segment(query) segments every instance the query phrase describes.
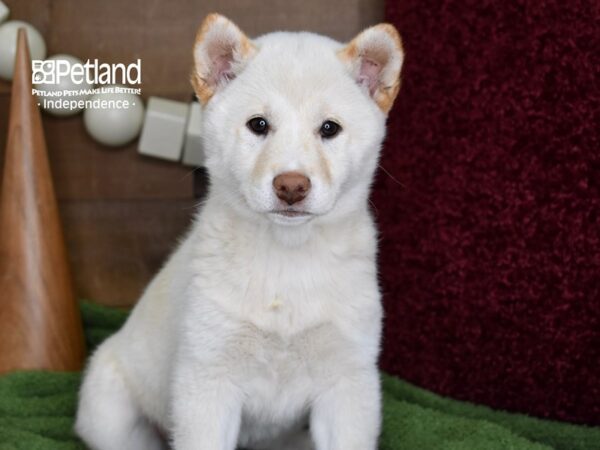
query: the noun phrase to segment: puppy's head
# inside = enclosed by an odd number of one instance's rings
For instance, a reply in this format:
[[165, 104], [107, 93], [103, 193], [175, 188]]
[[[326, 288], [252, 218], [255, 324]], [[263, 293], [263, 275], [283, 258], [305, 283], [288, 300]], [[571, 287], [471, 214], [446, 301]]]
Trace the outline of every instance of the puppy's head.
[[213, 187], [223, 199], [242, 213], [284, 225], [300, 225], [313, 220], [327, 220], [339, 217], [365, 204], [384, 135], [386, 115], [391, 108], [400, 86], [400, 72], [404, 56], [399, 35], [392, 25], [383, 24], [368, 28], [346, 45], [309, 33], [273, 33], [251, 41], [237, 26], [223, 16], [212, 14], [207, 17], [199, 30], [194, 49], [194, 67], [192, 82], [198, 97], [204, 106], [204, 145]]

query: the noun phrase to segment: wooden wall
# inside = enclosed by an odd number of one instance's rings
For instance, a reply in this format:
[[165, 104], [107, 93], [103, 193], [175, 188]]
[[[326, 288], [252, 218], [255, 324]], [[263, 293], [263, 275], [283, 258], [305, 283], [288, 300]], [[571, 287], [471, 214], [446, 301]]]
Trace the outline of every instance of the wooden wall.
[[[133, 303], [149, 280], [158, 269], [188, 224], [204, 182], [203, 174], [177, 164], [140, 156], [136, 150], [137, 142], [119, 149], [106, 148], [94, 142], [85, 132], [81, 116], [63, 119], [44, 115], [43, 119], [50, 158], [78, 295], [106, 304], [123, 306]], [[191, 48], [197, 27], [207, 13], [216, 11], [231, 17], [250, 37], [276, 30], [309, 30], [329, 35], [340, 40], [348, 40], [363, 28], [382, 20], [384, 0], [339, 0], [335, 2], [275, 0], [254, 1], [208, 0], [128, 0], [85, 1], [79, 0], [3, 0], [11, 10], [11, 18], [26, 21], [37, 27], [46, 39], [48, 54], [67, 53], [84, 60], [97, 58], [102, 62], [129, 62], [142, 58], [142, 90], [144, 99], [152, 95], [187, 101], [192, 93], [189, 81], [191, 66]], [[10, 85], [0, 81], [0, 157], [5, 146]]]

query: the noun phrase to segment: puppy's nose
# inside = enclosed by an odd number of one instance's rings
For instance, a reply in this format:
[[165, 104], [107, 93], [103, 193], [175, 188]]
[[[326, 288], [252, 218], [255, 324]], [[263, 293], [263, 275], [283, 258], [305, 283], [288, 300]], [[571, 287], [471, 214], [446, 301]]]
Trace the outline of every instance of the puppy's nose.
[[276, 176], [273, 180], [273, 187], [278, 198], [284, 201], [289, 205], [292, 205], [304, 199], [310, 190], [311, 184], [309, 178], [297, 172], [287, 172]]

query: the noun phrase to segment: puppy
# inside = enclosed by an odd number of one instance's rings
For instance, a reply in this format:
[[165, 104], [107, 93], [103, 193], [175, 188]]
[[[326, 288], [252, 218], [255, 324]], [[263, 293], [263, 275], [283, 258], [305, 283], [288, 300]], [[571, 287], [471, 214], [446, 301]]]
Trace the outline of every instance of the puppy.
[[275, 32], [251, 41], [229, 19], [213, 13], [203, 21], [195, 42], [192, 83], [203, 108], [204, 149], [211, 182], [210, 191], [187, 236], [146, 289], [123, 328], [100, 346], [90, 361], [82, 384], [75, 431], [93, 450], [233, 450], [238, 447], [259, 450], [376, 450], [380, 427], [380, 384], [377, 367], [382, 317], [376, 267], [377, 234], [368, 206], [369, 192], [385, 132], [386, 117], [399, 90], [403, 51], [396, 28], [385, 23], [367, 29], [346, 45], [316, 34]]

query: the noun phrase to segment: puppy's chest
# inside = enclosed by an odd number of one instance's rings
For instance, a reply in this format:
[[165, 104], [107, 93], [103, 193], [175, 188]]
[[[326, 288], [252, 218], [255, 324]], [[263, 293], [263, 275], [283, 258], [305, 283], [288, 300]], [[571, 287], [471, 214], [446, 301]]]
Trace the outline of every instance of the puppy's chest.
[[226, 257], [199, 260], [197, 283], [198, 291], [236, 319], [249, 322], [263, 330], [284, 335], [296, 334], [308, 328], [347, 316], [363, 307], [377, 302], [378, 294], [373, 263], [367, 259], [350, 261], [333, 257], [325, 252], [314, 252], [310, 254], [292, 255], [265, 252], [256, 254], [242, 252]]
[[245, 409], [253, 416], [264, 415], [269, 416], [284, 417], [288, 414], [293, 414], [307, 406], [320, 391], [336, 381], [353, 366], [353, 353], [352, 346], [332, 324], [322, 324], [291, 337], [282, 337], [275, 334], [262, 332], [250, 327], [236, 339], [236, 350], [239, 373], [236, 382], [246, 393]]

